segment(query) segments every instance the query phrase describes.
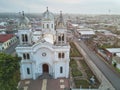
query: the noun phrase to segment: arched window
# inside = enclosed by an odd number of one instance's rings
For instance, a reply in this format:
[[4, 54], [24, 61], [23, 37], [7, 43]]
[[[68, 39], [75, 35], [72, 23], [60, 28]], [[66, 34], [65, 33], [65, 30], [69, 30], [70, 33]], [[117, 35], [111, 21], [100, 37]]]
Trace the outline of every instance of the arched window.
[[61, 36], [58, 36], [58, 41], [61, 41]]
[[64, 40], [64, 35], [63, 33], [62, 40], [63, 42]]
[[65, 57], [65, 53], [58, 53], [58, 58], [64, 58]]
[[23, 59], [26, 59], [26, 55], [27, 54], [23, 53]]
[[24, 39], [24, 34], [22, 34], [22, 42], [26, 41]]
[[62, 53], [62, 57], [63, 59], [65, 55], [63, 54], [65, 53]]
[[26, 54], [28, 60], [29, 58], [30, 60], [30, 56], [29, 53]]
[[60, 73], [63, 73], [63, 67], [61, 65], [60, 69]]
[[58, 58], [61, 58], [61, 53], [58, 53]]
[[27, 68], [27, 74], [30, 74], [30, 70], [31, 69]]
[[25, 41], [28, 42], [28, 37], [26, 33], [25, 36]]
[[23, 59], [30, 59], [30, 57], [29, 53], [23, 53]]
[[47, 28], [49, 28], [49, 24], [47, 24]]
[[44, 25], [43, 23], [43, 27], [44, 29]]
[[27, 34], [22, 34], [22, 42], [28, 42], [28, 38]]
[[51, 28], [53, 28], [53, 24], [51, 24]]

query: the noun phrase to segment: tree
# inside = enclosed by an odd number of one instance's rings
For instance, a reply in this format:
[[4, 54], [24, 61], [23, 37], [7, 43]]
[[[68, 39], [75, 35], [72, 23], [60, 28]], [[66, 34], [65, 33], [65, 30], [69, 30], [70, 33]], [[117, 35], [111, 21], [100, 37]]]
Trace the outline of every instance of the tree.
[[17, 90], [17, 86], [20, 79], [20, 77], [19, 79], [20, 75], [19, 71], [20, 69], [18, 68], [20, 68], [19, 64], [20, 60], [20, 58], [16, 56], [14, 57], [10, 55], [4, 53], [0, 53], [0, 90]]

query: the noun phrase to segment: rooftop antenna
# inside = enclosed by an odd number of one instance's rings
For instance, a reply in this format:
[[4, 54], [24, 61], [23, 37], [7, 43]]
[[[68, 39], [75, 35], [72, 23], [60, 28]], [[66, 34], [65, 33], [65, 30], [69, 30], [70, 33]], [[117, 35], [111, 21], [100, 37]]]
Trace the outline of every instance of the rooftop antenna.
[[60, 11], [61, 16], [62, 15], [62, 11]]

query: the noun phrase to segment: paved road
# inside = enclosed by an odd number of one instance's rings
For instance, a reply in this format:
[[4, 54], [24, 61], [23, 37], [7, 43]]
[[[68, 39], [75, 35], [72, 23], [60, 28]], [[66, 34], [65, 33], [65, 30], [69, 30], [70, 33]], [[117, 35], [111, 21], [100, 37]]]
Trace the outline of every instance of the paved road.
[[96, 63], [96, 65], [106, 77], [111, 83], [114, 87], [116, 90], [120, 90], [120, 76], [117, 74], [112, 70], [111, 69], [103, 60], [90, 50], [88, 48], [83, 42], [84, 41], [78, 41], [77, 43], [81, 46], [86, 53], [94, 63], [95, 65]]

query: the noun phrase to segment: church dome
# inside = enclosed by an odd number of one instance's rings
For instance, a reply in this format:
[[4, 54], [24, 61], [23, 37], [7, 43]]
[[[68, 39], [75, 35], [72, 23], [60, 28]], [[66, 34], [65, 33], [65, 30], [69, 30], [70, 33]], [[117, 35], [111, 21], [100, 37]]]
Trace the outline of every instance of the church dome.
[[54, 16], [53, 13], [49, 12], [48, 8], [47, 6], [47, 10], [43, 13], [42, 18], [42, 20], [46, 21], [50, 21], [54, 20]]
[[19, 27], [24, 28], [28, 28], [30, 24], [30, 20], [24, 15], [24, 12], [23, 12], [19, 19], [19, 23], [18, 21]]

